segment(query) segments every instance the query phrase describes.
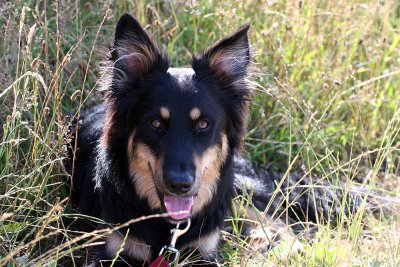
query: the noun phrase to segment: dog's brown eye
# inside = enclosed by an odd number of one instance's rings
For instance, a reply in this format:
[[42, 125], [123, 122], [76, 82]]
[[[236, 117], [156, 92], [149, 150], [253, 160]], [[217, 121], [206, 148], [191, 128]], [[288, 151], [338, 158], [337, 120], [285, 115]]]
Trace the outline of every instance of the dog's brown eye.
[[152, 127], [157, 128], [155, 129], [160, 129], [161, 127], [161, 122], [157, 119], [156, 119], [152, 121], [151, 122]]
[[197, 125], [198, 129], [206, 129], [208, 127], [209, 123], [205, 120], [200, 120]]

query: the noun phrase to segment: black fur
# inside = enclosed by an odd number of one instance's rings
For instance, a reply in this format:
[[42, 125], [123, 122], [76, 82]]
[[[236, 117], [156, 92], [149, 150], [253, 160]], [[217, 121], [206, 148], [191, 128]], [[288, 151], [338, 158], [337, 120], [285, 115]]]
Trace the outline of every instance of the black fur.
[[[147, 199], [139, 196], [129, 171], [128, 140], [135, 130], [135, 144], [142, 143], [147, 145], [155, 155], [163, 154], [165, 158], [163, 168], [164, 174], [182, 167], [189, 173], [193, 172], [193, 154], [201, 154], [212, 146], [222, 147], [221, 134], [225, 132], [228, 139], [227, 156], [220, 168], [220, 176], [211, 201], [192, 217], [192, 224], [188, 232], [178, 239], [177, 248], [180, 249], [204, 236], [213, 233], [222, 227], [223, 221], [230, 209], [233, 193], [233, 153], [240, 149], [245, 129], [245, 119], [248, 111], [247, 104], [250, 92], [245, 80], [250, 59], [250, 49], [247, 35], [248, 26], [242, 28], [232, 35], [216, 44], [192, 60], [192, 70], [184, 69], [170, 70], [168, 58], [158, 50], [136, 20], [125, 13], [117, 24], [114, 46], [110, 52], [109, 65], [103, 78], [107, 95], [105, 103], [83, 112], [76, 122], [77, 127], [71, 132], [78, 131], [77, 141], [73, 138], [70, 147], [70, 166], [74, 166], [72, 171], [73, 185], [76, 192], [79, 212], [99, 218], [110, 224], [121, 224], [138, 217], [165, 212], [165, 208], [157, 209], [152, 208]], [[154, 218], [129, 225], [129, 236], [136, 238], [150, 246], [154, 258], [163, 246], [169, 244], [171, 230], [175, 225], [169, 218]], [[190, 121], [173, 121], [183, 113], [187, 113], [195, 107], [200, 107], [210, 126], [204, 132], [192, 127]], [[171, 121], [162, 121], [163, 131], [152, 130], [147, 124], [162, 105], [168, 105], [171, 110]], [[90, 262], [93, 266], [99, 265], [100, 261], [113, 259], [115, 255], [109, 252], [105, 245], [96, 247], [91, 251]], [[120, 256], [124, 261], [138, 263], [139, 259], [130, 257], [124, 251]], [[166, 189], [157, 187], [157, 192], [161, 200]], [[137, 53], [139, 58], [128, 56]], [[78, 148], [74, 154], [75, 141]], [[127, 229], [120, 230], [123, 236]], [[206, 259], [214, 260], [212, 256]]]

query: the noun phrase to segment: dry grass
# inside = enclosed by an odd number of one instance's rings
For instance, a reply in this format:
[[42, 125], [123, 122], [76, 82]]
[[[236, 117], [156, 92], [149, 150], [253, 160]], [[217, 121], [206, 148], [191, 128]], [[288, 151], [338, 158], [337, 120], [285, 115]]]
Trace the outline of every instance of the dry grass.
[[[0, 121], [2, 126], [0, 136], [0, 265], [16, 266], [31, 263], [55, 265], [72, 265], [82, 254], [82, 248], [96, 243], [103, 232], [83, 234], [70, 229], [69, 225], [77, 215], [70, 207], [68, 180], [61, 163], [65, 155], [64, 140], [69, 121], [67, 114], [74, 115], [80, 108], [100, 101], [102, 95], [95, 90], [100, 61], [112, 39], [114, 24], [121, 13], [128, 11], [138, 17], [169, 54], [174, 65], [188, 64], [190, 51], [200, 51], [217, 39], [248, 21], [251, 25], [251, 38], [256, 53], [257, 71], [255, 83], [256, 88], [246, 145], [247, 156], [256, 162], [267, 164], [273, 169], [282, 170], [288, 174], [294, 169], [301, 169], [331, 182], [333, 187], [340, 178], [348, 183], [359, 182], [371, 188], [384, 188], [385, 194], [399, 197], [399, 100], [398, 85], [400, 81], [400, 4], [396, 1], [220, 1], [116, 1], [92, 1], [84, 3], [64, 1], [32, 1], [0, 3], [0, 64]], [[260, 255], [240, 240], [222, 247], [228, 265], [239, 265], [241, 261], [248, 266], [400, 266], [400, 241], [399, 220], [394, 215], [380, 218], [369, 215], [362, 209], [353, 216], [340, 218], [334, 227], [329, 223], [316, 225], [316, 238], [298, 237], [304, 246], [303, 252], [288, 257], [285, 253], [290, 246], [283, 242], [268, 253]]]

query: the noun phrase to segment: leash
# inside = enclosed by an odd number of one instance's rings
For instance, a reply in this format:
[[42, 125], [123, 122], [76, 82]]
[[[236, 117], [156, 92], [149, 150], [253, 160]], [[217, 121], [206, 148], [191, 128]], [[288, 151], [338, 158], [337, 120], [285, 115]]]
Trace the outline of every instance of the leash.
[[185, 228], [183, 229], [179, 229], [181, 223], [178, 223], [175, 228], [171, 230], [171, 235], [172, 233], [170, 244], [166, 246], [165, 246], [161, 249], [157, 258], [152, 262], [150, 264], [148, 267], [177, 267], [178, 265], [180, 253], [175, 247], [177, 239], [182, 235], [186, 233], [189, 229], [191, 224], [191, 221], [189, 217], [186, 222], [187, 224]]

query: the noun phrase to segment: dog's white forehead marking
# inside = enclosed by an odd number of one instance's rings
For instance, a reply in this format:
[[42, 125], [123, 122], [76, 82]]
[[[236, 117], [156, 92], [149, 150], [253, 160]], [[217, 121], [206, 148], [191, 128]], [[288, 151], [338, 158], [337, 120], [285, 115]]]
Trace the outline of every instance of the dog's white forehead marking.
[[190, 118], [194, 121], [200, 118], [201, 114], [201, 112], [199, 108], [196, 107], [194, 108], [190, 111]]
[[169, 68], [168, 71], [169, 74], [178, 80], [178, 82], [182, 82], [186, 80], [188, 77], [192, 77], [195, 73], [193, 69], [191, 68]]
[[160, 109], [160, 113], [162, 118], [166, 120], [170, 118], [170, 111], [167, 107], [163, 106]]
[[189, 76], [194, 75], [194, 70], [192, 68], [188, 68], [182, 67], [184, 68], [170, 68], [168, 69], [168, 73], [170, 73], [172, 75], [176, 75]]

